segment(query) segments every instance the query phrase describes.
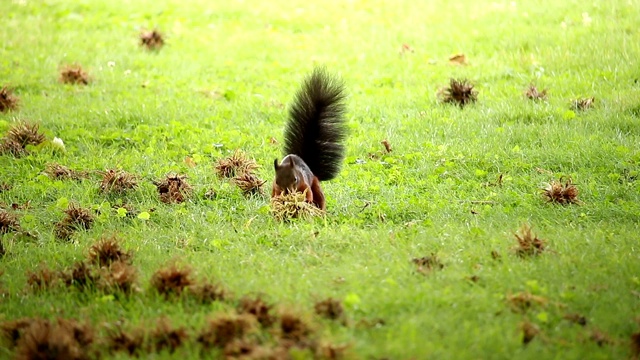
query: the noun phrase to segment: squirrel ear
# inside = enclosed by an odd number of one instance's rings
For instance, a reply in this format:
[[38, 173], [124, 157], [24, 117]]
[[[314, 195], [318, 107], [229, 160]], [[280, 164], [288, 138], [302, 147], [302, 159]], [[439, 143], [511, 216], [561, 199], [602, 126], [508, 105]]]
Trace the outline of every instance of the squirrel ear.
[[274, 169], [277, 171], [279, 167], [278, 163], [278, 159], [276, 159], [278, 158], [274, 159]]

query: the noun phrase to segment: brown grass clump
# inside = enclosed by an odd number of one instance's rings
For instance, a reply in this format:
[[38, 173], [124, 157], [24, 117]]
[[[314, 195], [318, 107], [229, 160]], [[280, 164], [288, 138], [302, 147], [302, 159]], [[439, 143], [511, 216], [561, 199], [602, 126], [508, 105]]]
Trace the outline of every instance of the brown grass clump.
[[582, 98], [576, 99], [571, 101], [571, 107], [572, 109], [577, 111], [581, 111], [589, 109], [593, 107], [595, 101], [595, 97], [590, 97], [586, 98]]
[[123, 193], [128, 190], [137, 188], [138, 184], [138, 180], [136, 176], [126, 172], [122, 170], [110, 169], [103, 172], [98, 173], [103, 177], [101, 182], [99, 188], [102, 193], [112, 193], [119, 194]]
[[258, 345], [255, 341], [244, 339], [234, 339], [224, 347], [223, 354], [225, 359], [261, 360], [277, 360], [290, 359], [291, 357], [285, 349], [281, 348], [277, 348], [273, 349], [268, 347]]
[[16, 158], [19, 158], [27, 154], [26, 149], [17, 142], [13, 140], [6, 138], [2, 138], [4, 139], [0, 139], [0, 154], [7, 154], [11, 155]]
[[216, 347], [219, 348], [224, 348], [233, 341], [237, 339], [242, 339], [248, 334], [252, 332], [255, 328], [255, 319], [252, 315], [242, 314], [239, 315], [234, 314], [230, 315], [222, 315], [212, 319], [209, 319], [207, 324], [196, 340], [206, 348]]
[[549, 301], [545, 298], [540, 296], [534, 295], [528, 292], [520, 292], [513, 295], [508, 293], [506, 299], [511, 308], [515, 312], [519, 312], [523, 313], [535, 305], [539, 305], [544, 307]]
[[163, 317], [159, 319], [156, 328], [150, 333], [150, 341], [155, 351], [159, 352], [165, 349], [172, 353], [190, 339], [185, 327], [180, 327], [174, 328], [168, 319]]
[[241, 150], [236, 150], [230, 157], [223, 159], [219, 159], [215, 166], [215, 170], [220, 177], [226, 178], [230, 178], [246, 173], [253, 173], [254, 170], [258, 168], [258, 166], [255, 160], [247, 158], [245, 154]]
[[28, 145], [32, 145], [37, 146], [45, 141], [45, 136], [40, 132], [39, 128], [39, 124], [35, 123], [23, 122], [19, 122], [12, 126], [7, 133], [5, 138], [18, 144], [24, 149]]
[[522, 332], [522, 341], [525, 345], [531, 342], [540, 332], [540, 330], [538, 326], [528, 321], [524, 321], [520, 326], [520, 328]]
[[87, 173], [82, 171], [76, 171], [69, 168], [65, 166], [55, 163], [50, 163], [46, 165], [44, 172], [48, 176], [53, 179], [66, 180], [64, 179], [78, 180], [87, 177]]
[[157, 50], [161, 49], [164, 45], [164, 41], [163, 36], [158, 30], [155, 29], [151, 31], [145, 31], [141, 32], [139, 36], [140, 40], [140, 46], [143, 46], [149, 50]]
[[194, 284], [192, 277], [192, 272], [191, 268], [185, 266], [183, 267], [179, 267], [174, 263], [169, 266], [157, 270], [153, 275], [151, 279], [151, 284], [159, 293], [167, 298], [173, 295], [180, 295], [185, 289]]
[[89, 75], [84, 71], [80, 65], [66, 65], [60, 72], [59, 81], [66, 84], [73, 84], [88, 85], [90, 81]]
[[532, 84], [531, 83], [524, 93], [526, 98], [530, 100], [539, 101], [545, 101], [547, 98], [547, 90], [545, 89], [541, 91], [540, 91]]
[[27, 271], [27, 283], [32, 289], [37, 290], [42, 290], [50, 288], [57, 282], [58, 278], [58, 273], [49, 269], [46, 265], [42, 265], [39, 270], [33, 271]]
[[94, 334], [93, 330], [89, 325], [81, 324], [74, 320], [59, 319], [55, 322], [39, 319], [31, 321], [30, 325], [24, 329], [22, 334], [16, 344], [15, 359], [48, 359], [83, 360], [93, 358], [91, 348], [94, 341]]
[[109, 264], [108, 267], [103, 267], [99, 285], [100, 288], [105, 291], [120, 291], [126, 294], [129, 294], [135, 291], [139, 291], [137, 283], [138, 274], [136, 268], [132, 266], [128, 263], [123, 261], [116, 261]]
[[130, 252], [123, 250], [117, 237], [112, 236], [110, 237], [103, 237], [95, 243], [89, 248], [88, 258], [91, 262], [100, 266], [105, 266], [117, 261], [121, 261], [130, 264], [132, 256]]
[[294, 218], [310, 219], [317, 216], [322, 216], [326, 213], [314, 204], [307, 202], [305, 194], [300, 192], [295, 192], [293, 193], [283, 194], [271, 198], [270, 204], [271, 206], [271, 212], [278, 221], [283, 221]]
[[222, 301], [228, 298], [228, 294], [225, 288], [220, 285], [207, 282], [203, 283], [192, 285], [188, 288], [190, 295], [194, 298], [199, 302], [204, 304], [213, 302], [218, 301]]
[[335, 320], [342, 319], [344, 315], [344, 308], [341, 301], [331, 298], [327, 298], [327, 299], [317, 302], [314, 304], [315, 313], [319, 315], [328, 319]]
[[631, 335], [631, 352], [633, 359], [639, 359], [640, 357], [640, 332], [638, 332]]
[[545, 251], [546, 247], [546, 240], [538, 239], [537, 236], [532, 233], [531, 227], [527, 224], [523, 224], [520, 230], [520, 234], [514, 234], [518, 243], [514, 250], [518, 256], [522, 257], [533, 256], [537, 255]]
[[462, 108], [471, 103], [477, 101], [477, 92], [472, 84], [466, 79], [462, 80], [457, 80], [452, 78], [450, 80], [449, 87], [441, 89], [439, 93], [440, 100], [444, 103], [455, 103]]
[[262, 192], [262, 187], [266, 181], [261, 179], [255, 175], [248, 172], [246, 172], [236, 176], [231, 180], [243, 191], [244, 195], [261, 194]]
[[583, 327], [587, 325], [587, 318], [579, 314], [575, 313], [570, 313], [572, 314], [566, 314], [562, 317], [572, 323], [577, 324]]
[[83, 208], [78, 205], [71, 203], [65, 211], [66, 216], [59, 222], [55, 226], [55, 233], [57, 238], [64, 239], [69, 239], [74, 232], [81, 229], [87, 230], [92, 227], [95, 217], [89, 209]]
[[269, 327], [276, 321], [276, 317], [272, 313], [273, 306], [265, 302], [260, 296], [253, 298], [247, 297], [243, 297], [240, 301], [238, 308], [238, 312], [242, 314], [249, 314], [255, 317], [260, 324], [264, 327]]
[[299, 316], [289, 312], [285, 312], [280, 315], [280, 318], [278, 324], [277, 333], [279, 336], [281, 345], [287, 348], [293, 347], [304, 348], [311, 346], [312, 344], [310, 337], [313, 333], [311, 327]]
[[3, 210], [0, 210], [0, 236], [7, 233], [20, 231], [21, 229], [18, 219], [15, 215]]
[[165, 203], [182, 203], [189, 197], [190, 197], [193, 191], [192, 187], [186, 182], [186, 176], [184, 175], [171, 174], [166, 176], [166, 178], [160, 181], [154, 181], [160, 196], [160, 200]]
[[316, 358], [321, 359], [334, 360], [347, 358], [346, 354], [346, 350], [349, 348], [349, 344], [337, 345], [326, 343], [318, 346], [315, 352]]
[[4, 112], [17, 109], [19, 101], [17, 97], [13, 95], [13, 91], [5, 86], [0, 89], [0, 112]]
[[547, 202], [561, 204], [561, 205], [572, 204], [577, 204], [580, 202], [577, 198], [578, 194], [578, 190], [569, 178], [563, 185], [562, 180], [558, 181], [554, 180], [543, 188], [543, 195]]
[[68, 286], [75, 286], [83, 288], [88, 287], [93, 287], [100, 277], [101, 276], [84, 261], [80, 261], [75, 263], [69, 270], [63, 271], [59, 274], [63, 282]]
[[108, 347], [111, 352], [118, 352], [123, 351], [131, 355], [138, 354], [142, 349], [144, 342], [144, 333], [141, 329], [136, 329], [130, 332], [125, 332], [119, 324], [116, 328], [109, 331], [106, 336], [106, 342]]
[[597, 329], [593, 329], [590, 336], [590, 340], [594, 341], [597, 345], [601, 347], [605, 345], [613, 344], [614, 342], [610, 337], [610, 336], [603, 332]]
[[416, 258], [412, 259], [412, 262], [417, 265], [417, 270], [418, 272], [426, 275], [427, 274], [434, 270], [440, 270], [444, 268], [444, 266], [439, 259], [435, 254], [431, 254], [430, 256], [426, 256], [421, 258]]
[[2, 322], [0, 325], [0, 330], [2, 333], [2, 337], [6, 339], [10, 347], [15, 347], [19, 339], [23, 336], [24, 332], [34, 321], [34, 319], [28, 318], [24, 318], [15, 320]]

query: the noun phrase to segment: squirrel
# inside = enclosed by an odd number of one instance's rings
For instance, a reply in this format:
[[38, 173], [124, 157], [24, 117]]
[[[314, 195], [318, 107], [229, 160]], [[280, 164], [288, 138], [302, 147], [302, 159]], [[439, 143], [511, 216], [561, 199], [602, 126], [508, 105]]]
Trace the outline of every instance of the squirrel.
[[289, 111], [289, 116], [284, 134], [285, 144], [284, 148], [285, 156], [279, 164], [278, 159], [274, 159], [275, 177], [272, 189], [272, 198], [284, 193], [299, 192], [306, 192], [306, 201], [313, 204], [322, 210], [326, 209], [325, 196], [320, 185], [320, 181], [326, 181], [335, 178], [339, 172], [345, 155], [345, 148], [342, 143], [346, 137], [344, 85], [341, 80], [328, 74], [323, 68], [316, 68], [305, 80], [295, 96], [294, 101]]

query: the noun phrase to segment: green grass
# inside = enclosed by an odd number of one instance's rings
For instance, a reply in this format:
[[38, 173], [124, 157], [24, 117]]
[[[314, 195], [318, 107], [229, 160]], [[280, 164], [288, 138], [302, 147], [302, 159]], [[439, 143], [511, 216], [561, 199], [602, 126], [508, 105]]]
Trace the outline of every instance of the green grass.
[[[0, 180], [13, 186], [0, 194], [0, 203], [31, 203], [27, 210], [18, 210], [22, 227], [38, 236], [34, 239], [4, 234], [6, 254], [0, 261], [6, 295], [0, 301], [0, 312], [5, 320], [37, 316], [88, 319], [96, 325], [121, 319], [129, 325], [153, 324], [160, 314], [195, 330], [203, 327], [205, 317], [234, 308], [233, 301], [203, 306], [187, 301], [167, 301], [148, 288], [152, 273], [172, 259], [192, 266], [199, 276], [220, 282], [237, 296], [262, 292], [272, 302], [310, 316], [315, 301], [329, 296], [344, 300], [350, 327], [316, 319], [322, 339], [337, 344], [350, 343], [347, 358], [507, 358], [626, 358], [631, 334], [639, 330], [640, 254], [639, 250], [640, 184], [637, 180], [640, 160], [640, 69], [639, 1], [586, 2], [548, 0], [535, 2], [444, 1], [216, 2], [89, 1], [5, 2], [0, 30], [0, 85], [11, 85], [21, 100], [19, 111], [0, 114], [0, 129], [4, 134], [17, 118], [38, 122], [49, 140], [59, 136], [67, 146], [65, 154], [40, 146], [21, 159], [0, 155]], [[270, 216], [268, 196], [245, 198], [234, 185], [216, 177], [212, 165], [240, 148], [260, 163], [259, 176], [272, 181], [272, 159], [282, 156], [280, 146], [269, 143], [271, 136], [281, 141], [287, 107], [301, 81], [316, 63], [343, 77], [349, 94], [347, 156], [340, 177], [326, 185], [328, 214], [325, 220], [280, 224]], [[59, 270], [84, 257], [89, 246], [104, 234], [117, 234], [134, 253], [143, 292], [126, 297], [60, 288], [38, 293], [26, 287], [26, 273], [42, 263]], [[80, 170], [122, 169], [141, 176], [141, 187], [120, 197], [98, 193], [98, 180], [53, 181], [41, 173], [52, 161]], [[103, 210], [92, 228], [65, 241], [55, 239], [52, 228], [69, 201]], [[196, 193], [191, 201], [177, 206], [160, 203], [152, 181], [172, 172], [186, 174]], [[470, 78], [479, 92], [478, 102], [463, 109], [438, 103], [435, 93], [452, 78]], [[572, 178], [580, 192], [580, 205], [558, 206], [543, 202], [539, 188], [562, 176]], [[552, 250], [524, 260], [512, 252], [520, 224], [528, 222]], [[94, 79], [87, 87], [59, 84], [58, 69], [69, 63], [80, 63]], [[137, 45], [139, 29], [156, 27], [167, 35], [167, 46], [155, 54]], [[523, 291], [544, 297], [550, 302], [519, 314], [511, 310], [506, 296]], [[105, 209], [121, 199], [150, 214], [149, 220], [121, 218]], [[436, 253], [445, 268], [422, 276], [410, 259]], [[548, 102], [532, 103], [521, 95], [530, 82], [550, 91]], [[530, 320], [542, 333], [525, 347], [519, 325]], [[595, 96], [595, 108], [580, 112], [569, 110], [572, 98]], [[589, 320], [585, 328], [562, 319], [566, 313], [579, 313]], [[389, 139], [394, 151], [371, 160], [368, 154], [382, 151], [382, 139]], [[612, 340], [601, 347], [589, 338], [598, 329]], [[448, 56], [465, 53], [469, 66], [450, 65]], [[192, 343], [179, 352], [186, 357], [198, 357], [201, 349]], [[356, 326], [364, 319], [384, 319], [383, 326]], [[485, 186], [503, 173], [503, 186]], [[203, 194], [212, 187], [218, 198], [206, 201]], [[12, 357], [11, 349], [1, 348], [0, 358]], [[415, 52], [400, 53], [402, 43], [410, 45]], [[491, 258], [492, 249], [503, 255], [498, 262]], [[186, 165], [185, 157], [196, 159], [196, 167]], [[465, 279], [475, 274], [477, 283]]]

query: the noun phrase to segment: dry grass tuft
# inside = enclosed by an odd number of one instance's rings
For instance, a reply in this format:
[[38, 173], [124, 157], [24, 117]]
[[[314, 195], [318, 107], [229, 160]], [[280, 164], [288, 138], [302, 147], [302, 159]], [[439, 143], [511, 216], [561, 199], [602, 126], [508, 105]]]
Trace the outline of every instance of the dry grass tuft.
[[150, 31], [145, 31], [141, 32], [139, 36], [140, 40], [140, 45], [150, 50], [157, 50], [161, 49], [164, 45], [164, 39], [162, 34], [156, 29]]
[[225, 359], [261, 360], [273, 360], [290, 359], [291, 357], [285, 349], [280, 348], [272, 349], [258, 344], [254, 341], [243, 339], [234, 339], [224, 347], [223, 354]]
[[102, 268], [102, 274], [98, 285], [102, 290], [111, 292], [116, 291], [120, 291], [126, 294], [139, 291], [137, 284], [138, 274], [136, 268], [132, 266], [128, 263], [123, 261], [116, 261], [111, 263], [107, 266]]
[[243, 191], [244, 195], [263, 194], [262, 187], [266, 181], [261, 179], [257, 176], [248, 172], [246, 172], [236, 176], [231, 180]]
[[640, 332], [639, 332], [632, 334], [630, 338], [631, 342], [631, 352], [633, 359], [639, 359], [640, 357]]
[[74, 320], [59, 319], [55, 322], [41, 319], [32, 319], [28, 326], [23, 329], [21, 334], [16, 342], [16, 359], [45, 359], [84, 360], [93, 358], [91, 347], [95, 340], [93, 328], [86, 324], [81, 324]]
[[273, 306], [264, 301], [261, 297], [258, 296], [254, 298], [247, 297], [243, 297], [240, 301], [238, 308], [238, 312], [242, 314], [249, 314], [255, 317], [260, 324], [264, 327], [270, 327], [276, 321], [276, 317], [272, 314]]
[[151, 279], [151, 284], [159, 293], [167, 298], [174, 295], [180, 295], [187, 288], [195, 284], [192, 277], [192, 268], [185, 266], [179, 267], [174, 263], [169, 266], [157, 270], [153, 275]]
[[199, 302], [204, 304], [213, 302], [218, 301], [222, 301], [226, 300], [230, 296], [225, 288], [218, 284], [214, 284], [207, 282], [203, 282], [205, 283], [201, 283], [189, 286], [188, 290], [191, 296]]
[[28, 145], [32, 145], [36, 146], [39, 145], [45, 141], [45, 136], [40, 132], [39, 128], [39, 124], [35, 123], [25, 122], [18, 122], [9, 129], [5, 138], [10, 141], [18, 144], [23, 150]]
[[245, 336], [254, 331], [255, 327], [255, 317], [245, 314], [236, 315], [235, 313], [230, 315], [221, 315], [215, 318], [208, 320], [207, 324], [196, 339], [206, 348], [218, 347], [216, 348], [224, 348], [233, 341], [239, 339], [243, 339]]
[[44, 172], [47, 176], [53, 179], [65, 180], [66, 179], [77, 180], [85, 178], [88, 176], [87, 172], [81, 171], [76, 171], [68, 168], [68, 167], [55, 163], [50, 163], [46, 165]]
[[346, 354], [347, 349], [349, 348], [349, 344], [337, 345], [326, 343], [318, 346], [315, 352], [315, 357], [318, 359], [335, 360], [340, 359], [344, 359], [348, 358]]
[[580, 202], [577, 198], [578, 194], [578, 190], [569, 178], [563, 185], [562, 180], [558, 181], [554, 180], [543, 188], [543, 195], [547, 202], [555, 203], [563, 205], [570, 204], [577, 204]]
[[144, 334], [142, 330], [136, 329], [130, 332], [125, 332], [119, 324], [116, 328], [108, 331], [105, 340], [110, 352], [125, 352], [130, 355], [138, 355], [141, 350], [142, 350], [144, 342]]
[[28, 318], [16, 319], [18, 320], [7, 321], [0, 323], [0, 329], [3, 338], [7, 340], [9, 347], [15, 347], [19, 339], [23, 336], [24, 332], [34, 321], [34, 319]]
[[0, 141], [0, 155], [5, 154], [11, 155], [16, 158], [20, 158], [28, 153], [26, 149], [17, 142], [7, 138], [2, 138]]
[[524, 93], [526, 98], [530, 100], [537, 101], [546, 101], [547, 99], [547, 90], [545, 89], [541, 91], [540, 91], [532, 84], [531, 83]]
[[59, 275], [62, 281], [68, 286], [76, 286], [82, 288], [93, 287], [100, 278], [100, 275], [85, 262], [84, 261], [80, 261], [75, 263], [71, 268], [61, 272]]
[[27, 271], [27, 284], [34, 290], [44, 290], [53, 287], [56, 283], [58, 279], [58, 273], [49, 269], [46, 265], [41, 265], [40, 269], [33, 271]]
[[590, 336], [590, 340], [591, 340], [601, 347], [605, 345], [609, 345], [614, 344], [614, 342], [609, 335], [597, 329], [593, 329], [591, 332]]
[[477, 101], [477, 92], [472, 84], [467, 80], [457, 80], [452, 78], [450, 81], [449, 86], [440, 90], [439, 95], [440, 100], [444, 103], [452, 103], [456, 104], [462, 108], [471, 103]]
[[0, 236], [7, 233], [14, 232], [19, 232], [21, 229], [17, 216], [6, 211], [0, 209]]
[[0, 112], [4, 112], [12, 110], [16, 110], [18, 106], [19, 100], [17, 97], [13, 95], [13, 91], [6, 86], [3, 86], [0, 90]]
[[440, 270], [444, 268], [444, 265], [435, 254], [432, 253], [430, 256], [426, 256], [421, 258], [415, 258], [411, 260], [417, 267], [418, 272], [425, 275], [428, 274], [434, 270]]
[[522, 332], [522, 341], [525, 345], [531, 342], [540, 332], [540, 330], [538, 326], [528, 321], [526, 321], [520, 324], [520, 328]]
[[154, 181], [160, 196], [160, 200], [165, 203], [181, 203], [183, 202], [192, 195], [193, 191], [192, 187], [186, 182], [186, 175], [171, 174], [166, 176], [166, 178], [160, 181]]
[[302, 348], [306, 348], [311, 346], [312, 342], [310, 338], [313, 332], [309, 324], [299, 316], [290, 312], [285, 312], [280, 315], [280, 318], [278, 323], [277, 334], [280, 339], [280, 344], [287, 348], [295, 347]]
[[587, 98], [581, 98], [573, 100], [572, 100], [571, 104], [571, 108], [574, 110], [579, 111], [583, 111], [591, 108], [594, 106], [595, 98], [593, 97], [589, 97]]
[[84, 71], [80, 65], [65, 65], [60, 72], [59, 81], [66, 84], [73, 84], [88, 85], [90, 81], [89, 75]]
[[528, 292], [521, 292], [514, 294], [508, 294], [506, 299], [513, 312], [523, 313], [527, 311], [532, 307], [536, 305], [543, 306], [543, 307], [547, 305], [548, 301], [546, 298], [540, 296], [534, 295]]
[[108, 265], [114, 262], [121, 261], [127, 263], [131, 263], [132, 256], [130, 252], [123, 250], [120, 244], [120, 240], [114, 236], [109, 237], [103, 237], [95, 243], [89, 248], [88, 258], [91, 262], [100, 266]]
[[57, 238], [68, 240], [76, 230], [88, 230], [93, 224], [95, 217], [89, 209], [83, 208], [76, 204], [71, 203], [64, 212], [66, 215], [60, 222], [56, 223], [54, 230]]
[[230, 178], [247, 173], [253, 173], [254, 170], [258, 168], [258, 166], [255, 160], [247, 158], [245, 154], [241, 150], [236, 150], [230, 157], [223, 159], [218, 160], [215, 166], [216, 173], [221, 177], [226, 178]]
[[176, 352], [174, 351], [189, 340], [189, 336], [185, 327], [173, 327], [168, 319], [163, 317], [158, 320], [156, 328], [150, 333], [150, 341], [152, 346], [155, 351], [159, 352], [166, 349], [171, 353]]
[[110, 169], [103, 172], [98, 173], [103, 177], [101, 182], [99, 188], [102, 193], [107, 193], [122, 194], [128, 190], [137, 188], [138, 184], [138, 180], [136, 176], [121, 170], [114, 169]]
[[579, 314], [573, 313], [569, 314], [566, 314], [562, 317], [572, 323], [582, 326], [586, 326], [588, 321], [587, 318]]
[[545, 251], [546, 247], [546, 241], [538, 238], [532, 231], [531, 227], [527, 224], [523, 224], [520, 230], [520, 234], [514, 234], [518, 243], [518, 244], [514, 249], [517, 255], [521, 257], [535, 256]]
[[328, 319], [334, 320], [338, 320], [344, 318], [344, 308], [341, 301], [331, 298], [326, 299], [315, 303], [314, 307], [315, 313], [319, 315]]
[[280, 221], [285, 221], [294, 218], [310, 219], [314, 217], [322, 216], [326, 213], [315, 205], [315, 204], [307, 202], [305, 194], [298, 192], [283, 194], [271, 198], [270, 204], [271, 206], [271, 212], [276, 219]]

